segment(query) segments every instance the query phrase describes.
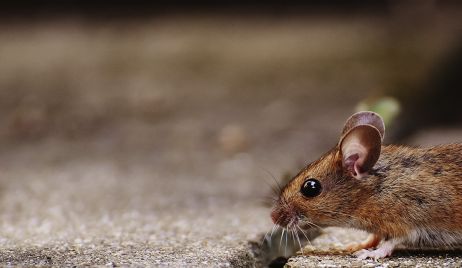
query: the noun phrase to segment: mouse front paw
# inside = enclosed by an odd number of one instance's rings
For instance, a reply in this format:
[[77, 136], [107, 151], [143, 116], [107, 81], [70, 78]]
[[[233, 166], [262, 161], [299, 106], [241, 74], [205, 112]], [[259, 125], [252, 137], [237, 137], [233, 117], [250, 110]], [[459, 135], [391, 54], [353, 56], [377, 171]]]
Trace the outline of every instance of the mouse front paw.
[[356, 256], [360, 259], [365, 259], [370, 258], [376, 260], [386, 257], [391, 256], [392, 253], [395, 247], [402, 242], [402, 239], [392, 239], [385, 241], [375, 250], [369, 250], [363, 249], [356, 252], [353, 254]]
[[370, 258], [376, 260], [390, 256], [392, 252], [390, 251], [386, 251], [382, 249], [378, 248], [380, 249], [372, 250], [363, 249], [354, 253], [355, 256], [359, 259], [364, 260]]

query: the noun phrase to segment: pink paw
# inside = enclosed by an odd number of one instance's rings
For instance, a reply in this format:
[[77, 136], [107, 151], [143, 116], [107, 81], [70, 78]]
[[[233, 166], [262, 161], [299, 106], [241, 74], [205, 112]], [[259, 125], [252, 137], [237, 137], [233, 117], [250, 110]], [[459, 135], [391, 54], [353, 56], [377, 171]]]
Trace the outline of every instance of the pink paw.
[[354, 253], [355, 256], [360, 259], [364, 260], [368, 258], [375, 259], [373, 260], [378, 260], [378, 259], [390, 256], [392, 252], [391, 250], [387, 250], [383, 248], [378, 248], [380, 249], [373, 250], [369, 250], [363, 249]]

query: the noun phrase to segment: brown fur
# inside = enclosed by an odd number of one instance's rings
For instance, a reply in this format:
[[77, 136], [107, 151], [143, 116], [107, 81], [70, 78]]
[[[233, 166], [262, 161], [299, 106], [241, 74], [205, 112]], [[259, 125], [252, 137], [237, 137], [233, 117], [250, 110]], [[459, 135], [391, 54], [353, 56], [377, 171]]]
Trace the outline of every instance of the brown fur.
[[[273, 220], [283, 226], [294, 224], [303, 216], [309, 221], [320, 226], [333, 226], [357, 228], [378, 235], [386, 240], [392, 238], [402, 238], [419, 243], [423, 240], [432, 240], [445, 244], [444, 237], [433, 237], [443, 233], [454, 237], [458, 236], [462, 237], [462, 144], [451, 144], [427, 148], [416, 148], [391, 145], [382, 147], [379, 159], [365, 178], [355, 179], [342, 166], [342, 156], [337, 146], [318, 160], [308, 165], [284, 187], [272, 214]], [[320, 195], [310, 198], [303, 196], [299, 190], [307, 178], [315, 178], [322, 183], [322, 191]], [[412, 230], [424, 230], [418, 237], [411, 238]]]

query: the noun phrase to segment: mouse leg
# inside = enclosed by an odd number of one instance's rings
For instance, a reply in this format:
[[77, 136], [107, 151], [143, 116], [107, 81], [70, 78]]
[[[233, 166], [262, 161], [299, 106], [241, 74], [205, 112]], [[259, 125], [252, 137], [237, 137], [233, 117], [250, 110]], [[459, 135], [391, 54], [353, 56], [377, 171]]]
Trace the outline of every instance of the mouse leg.
[[376, 260], [382, 258], [386, 257], [391, 256], [392, 253], [395, 247], [403, 241], [399, 239], [391, 239], [383, 242], [377, 249], [373, 250], [362, 249], [354, 253], [359, 259], [364, 259], [371, 258]]
[[352, 243], [348, 245], [347, 244], [346, 250], [352, 252], [356, 252], [363, 249], [373, 248], [377, 247], [381, 240], [381, 237], [375, 234], [370, 234], [367, 239], [359, 243]]

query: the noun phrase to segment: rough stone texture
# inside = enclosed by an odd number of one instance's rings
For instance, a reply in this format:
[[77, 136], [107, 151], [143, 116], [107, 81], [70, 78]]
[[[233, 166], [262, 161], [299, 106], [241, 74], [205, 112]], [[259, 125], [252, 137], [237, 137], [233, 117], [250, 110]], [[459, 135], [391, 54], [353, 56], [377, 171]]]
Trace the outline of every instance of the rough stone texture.
[[[448, 28], [433, 22], [424, 35], [399, 33], [395, 39], [388, 18], [298, 18], [285, 20], [257, 19], [177, 18], [145, 21], [94, 24], [72, 20], [3, 25], [0, 35], [0, 265], [27, 266], [124, 266], [260, 266], [262, 235], [272, 228], [266, 205], [275, 179], [286, 173], [292, 174], [335, 144], [344, 120], [352, 113], [356, 104], [370, 94], [370, 89], [386, 89], [410, 74], [386, 69], [397, 65], [412, 72], [412, 79], [417, 79], [441, 52], [441, 46], [455, 37]], [[353, 261], [349, 257], [321, 257], [323, 267], [336, 266]], [[320, 264], [316, 257], [297, 257], [290, 260], [292, 267]], [[408, 54], [406, 37], [416, 38], [421, 51]], [[286, 250], [273, 245], [269, 258], [281, 255]], [[412, 257], [395, 260], [401, 264], [416, 262]], [[459, 258], [447, 258], [445, 262], [458, 263]], [[341, 236], [342, 231], [335, 231], [331, 237]]]
[[176, 172], [170, 173], [153, 166], [151, 160], [127, 161], [123, 155], [115, 159], [115, 155], [95, 156], [94, 148], [85, 143], [78, 146], [85, 147], [85, 154], [75, 158], [64, 160], [50, 151], [54, 148], [67, 154], [69, 144], [59, 144], [48, 142], [38, 146], [26, 149], [27, 153], [13, 153], [2, 156], [2, 186], [0, 234], [1, 238], [0, 263], [7, 265], [133, 265], [148, 266], [152, 265], [199, 266], [209, 265], [220, 266], [245, 266], [254, 263], [256, 259], [248, 241], [255, 240], [259, 233], [268, 225], [267, 211], [257, 204], [250, 191], [240, 193], [239, 181], [214, 181], [191, 174]]

